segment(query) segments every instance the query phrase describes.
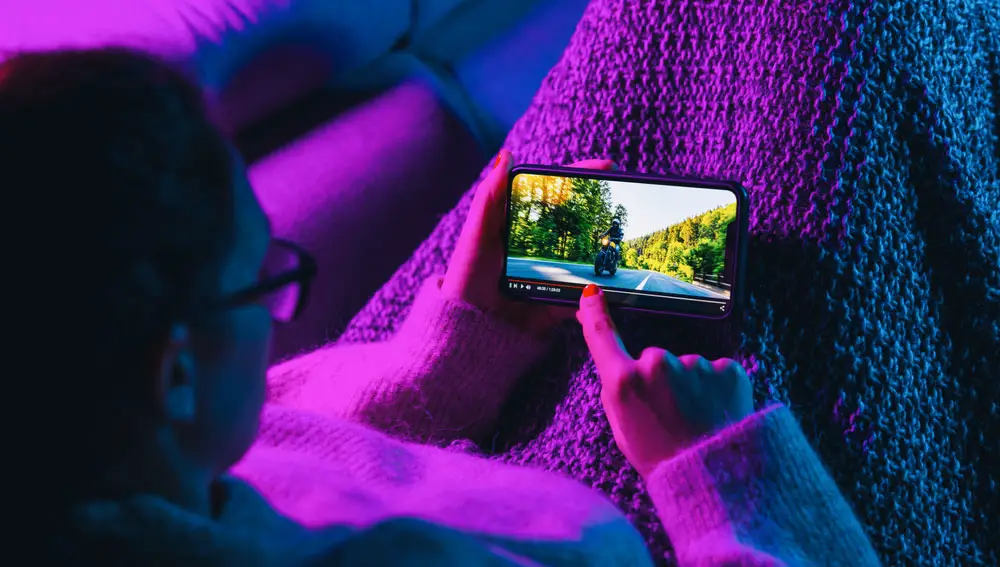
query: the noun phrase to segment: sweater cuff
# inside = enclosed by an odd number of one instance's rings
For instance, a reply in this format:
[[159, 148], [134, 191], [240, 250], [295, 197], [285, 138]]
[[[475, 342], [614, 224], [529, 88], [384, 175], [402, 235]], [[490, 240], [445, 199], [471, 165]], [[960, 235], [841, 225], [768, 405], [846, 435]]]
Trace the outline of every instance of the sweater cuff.
[[839, 538], [845, 544], [859, 542], [864, 550], [864, 536], [851, 511], [805, 438], [797, 422], [788, 409], [780, 405], [774, 405], [756, 413], [660, 464], [647, 479], [649, 491], [667, 533], [681, 557], [696, 551], [697, 542], [708, 536], [751, 537], [764, 540], [780, 546], [802, 545], [820, 530], [825, 538]]
[[[442, 277], [435, 277], [426, 281], [418, 293], [408, 315], [391, 342], [395, 357], [408, 362], [401, 381], [380, 392], [391, 397], [391, 408], [386, 418], [405, 420], [410, 428], [420, 422], [427, 421], [426, 426], [435, 431], [444, 426], [471, 438], [492, 425], [514, 384], [550, 347], [551, 342], [519, 330], [470, 304], [443, 296], [441, 289]], [[424, 432], [423, 439], [438, 437]]]
[[551, 345], [551, 341], [521, 330], [493, 315], [463, 301], [446, 297], [441, 290], [444, 277], [436, 276], [425, 281], [416, 296], [410, 311], [394, 338], [397, 344], [416, 354], [423, 354], [430, 358], [445, 359], [466, 364], [471, 368], [481, 367], [486, 375], [500, 374], [514, 380], [542, 357]]

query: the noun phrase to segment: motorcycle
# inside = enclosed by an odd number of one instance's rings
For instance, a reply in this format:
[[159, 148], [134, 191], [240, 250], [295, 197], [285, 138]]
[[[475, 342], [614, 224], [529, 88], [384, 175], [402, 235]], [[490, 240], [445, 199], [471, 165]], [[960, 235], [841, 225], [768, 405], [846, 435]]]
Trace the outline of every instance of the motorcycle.
[[594, 266], [595, 275], [600, 276], [604, 270], [608, 271], [611, 276], [615, 275], [618, 265], [618, 245], [608, 237], [604, 237], [601, 241], [601, 247], [596, 256]]

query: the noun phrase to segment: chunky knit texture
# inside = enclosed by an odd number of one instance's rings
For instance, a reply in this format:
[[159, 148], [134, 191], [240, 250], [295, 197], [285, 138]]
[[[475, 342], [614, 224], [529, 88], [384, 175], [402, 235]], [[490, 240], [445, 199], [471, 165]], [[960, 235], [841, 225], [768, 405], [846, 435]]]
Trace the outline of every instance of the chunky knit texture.
[[[1000, 223], [997, 212], [1000, 199], [1000, 9], [994, 0], [821, 0], [817, 2], [593, 0], [565, 54], [546, 79], [528, 111], [512, 130], [505, 145], [520, 163], [565, 163], [589, 157], [613, 157], [627, 170], [738, 179], [748, 187], [752, 205], [747, 307], [741, 326], [625, 317], [621, 323], [627, 344], [637, 349], [650, 344], [711, 356], [735, 352], [752, 375], [759, 400], [780, 400], [791, 406], [861, 518], [886, 565], [995, 565], [1000, 560], [994, 535], [1000, 531], [996, 438], [1000, 431]], [[672, 564], [674, 554], [637, 476], [617, 450], [598, 401], [598, 381], [578, 333], [569, 333], [564, 352], [528, 376], [504, 412], [503, 426], [483, 444], [497, 459], [562, 471], [607, 493], [641, 530], [659, 562]], [[347, 342], [379, 341], [400, 325], [421, 282], [445, 266], [471, 201], [468, 194], [358, 315], [340, 340]]]

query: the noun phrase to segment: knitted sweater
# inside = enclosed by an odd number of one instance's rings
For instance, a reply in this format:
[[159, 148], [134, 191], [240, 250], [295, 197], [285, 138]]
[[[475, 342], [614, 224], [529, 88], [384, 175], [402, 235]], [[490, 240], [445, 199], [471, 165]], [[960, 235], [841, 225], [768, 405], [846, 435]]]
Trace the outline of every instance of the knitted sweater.
[[[650, 556], [638, 533], [611, 503], [598, 493], [558, 474], [493, 461], [451, 450], [402, 442], [363, 424], [395, 427], [443, 443], [488, 429], [518, 374], [546, 347], [536, 339], [518, 333], [472, 307], [442, 298], [435, 278], [418, 297], [406, 324], [394, 338], [376, 344], [327, 348], [276, 367], [270, 378], [272, 402], [265, 410], [260, 440], [232, 471], [237, 478], [222, 479], [215, 488], [216, 520], [189, 514], [151, 496], [120, 502], [96, 502], [84, 507], [66, 540], [71, 557], [82, 564], [179, 565], [424, 565], [488, 565], [615, 566], [650, 565]], [[773, 405], [659, 465], [648, 482], [661, 517], [685, 565], [878, 565], [861, 528], [786, 408]]]
[[[1000, 563], [1000, 495], [996, 489], [1000, 424], [1000, 220], [1000, 5], [994, 0], [866, 0], [768, 1], [592, 0], [560, 62], [552, 70], [504, 145], [519, 162], [560, 164], [591, 157], [612, 157], [626, 170], [736, 179], [747, 185], [752, 203], [747, 310], [730, 324], [628, 317], [621, 322], [626, 344], [637, 349], [651, 345], [714, 356], [736, 354], [753, 377], [758, 401], [777, 400], [789, 405], [859, 515], [883, 560], [890, 565], [995, 565]], [[612, 442], [597, 396], [598, 381], [579, 334], [572, 332], [562, 353], [534, 369], [516, 390], [484, 448], [499, 460], [560, 471], [605, 492], [642, 532], [660, 565], [674, 560], [651, 499]], [[468, 194], [358, 315], [341, 339], [344, 343], [377, 341], [399, 327], [422, 279], [444, 268], [471, 202]]]

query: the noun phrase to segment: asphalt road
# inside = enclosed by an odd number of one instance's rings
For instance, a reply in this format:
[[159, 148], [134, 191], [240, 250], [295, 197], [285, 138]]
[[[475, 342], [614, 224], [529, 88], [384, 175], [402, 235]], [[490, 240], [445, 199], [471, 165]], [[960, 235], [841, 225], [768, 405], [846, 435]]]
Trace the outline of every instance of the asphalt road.
[[614, 276], [610, 276], [606, 271], [600, 276], [595, 276], [593, 265], [574, 264], [548, 260], [521, 258], [509, 258], [507, 264], [507, 277], [543, 280], [565, 283], [586, 285], [592, 283], [607, 287], [657, 293], [666, 293], [718, 299], [727, 299], [727, 294], [706, 289], [657, 272], [619, 268]]

